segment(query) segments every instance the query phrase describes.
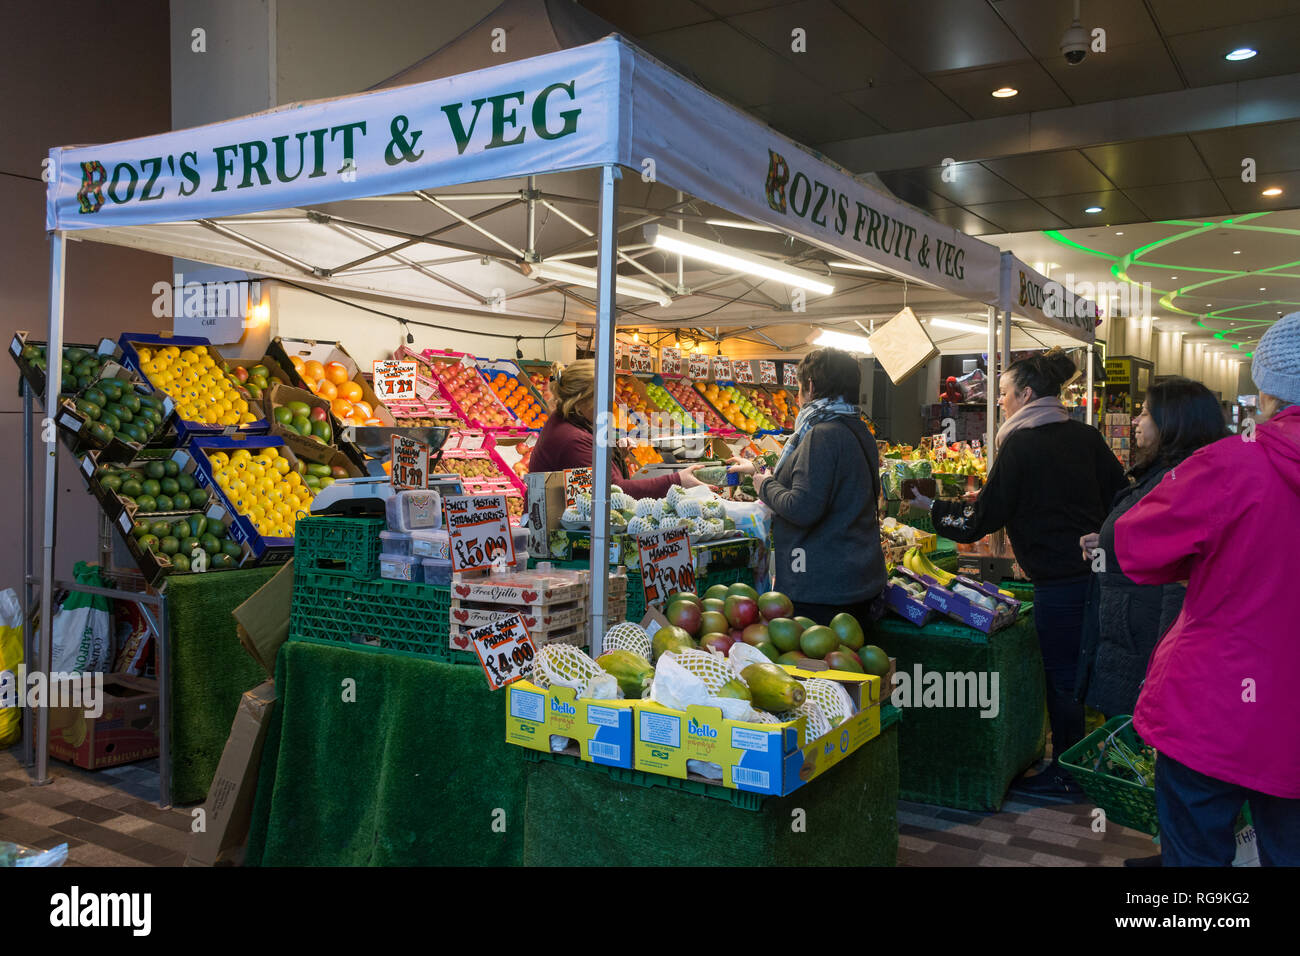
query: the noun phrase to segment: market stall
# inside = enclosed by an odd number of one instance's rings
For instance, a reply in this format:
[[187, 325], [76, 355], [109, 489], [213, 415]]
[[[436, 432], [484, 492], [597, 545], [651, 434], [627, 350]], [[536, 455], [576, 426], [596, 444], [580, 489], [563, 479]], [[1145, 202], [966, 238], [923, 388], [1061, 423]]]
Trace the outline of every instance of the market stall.
[[[650, 272], [623, 250], [618, 234], [645, 224], [645, 242], [671, 256], [717, 262], [718, 249], [662, 224], [687, 217], [682, 194], [833, 254], [867, 262], [965, 301], [993, 304], [998, 290], [997, 251], [874, 191], [615, 38], [446, 80], [281, 109], [188, 131], [97, 147], [55, 149], [47, 221], [52, 237], [50, 351], [61, 350], [66, 241], [70, 237], [118, 243], [349, 292], [368, 292], [471, 314], [563, 319], [571, 301], [595, 306], [579, 315], [595, 324], [596, 408], [612, 408], [615, 393], [615, 329], [621, 296], [659, 300], [665, 325], [695, 307], [678, 267], [678, 282], [634, 280], [616, 266]], [[276, 792], [318, 793], [327, 773], [301, 735], [328, 717], [296, 702], [319, 675], [345, 656], [388, 671], [371, 689], [421, 663], [437, 681], [481, 638], [457, 630], [455, 613], [501, 615], [493, 600], [514, 587], [514, 603], [529, 606], [534, 580], [545, 594], [570, 588], [583, 626], [536, 651], [585, 646], [600, 657], [628, 580], [608, 565], [618, 521], [652, 535], [727, 531], [728, 509], [711, 500], [618, 508], [603, 423], [587, 501], [588, 569], [542, 569], [529, 579], [518, 543], [508, 575], [484, 580], [449, 558], [415, 552], [416, 535], [439, 548], [426, 500], [400, 497], [364, 454], [371, 490], [388, 501], [385, 520], [324, 514], [317, 502], [270, 526], [238, 501], [241, 468], [282, 471], [276, 461], [296, 461], [284, 438], [257, 430], [259, 419], [224, 421], [211, 423], [236, 434], [193, 439], [186, 448], [203, 484], [221, 495], [244, 543], [258, 556], [275, 547], [296, 552], [291, 639], [280, 657], [283, 724], [273, 783], [264, 783], [259, 800], [271, 802], [264, 846], [288, 846], [294, 824], [274, 808]], [[778, 688], [788, 706], [738, 707], [739, 731], [773, 741], [769, 752], [783, 759], [774, 780], [761, 784], [721, 755], [711, 760], [725, 789], [785, 795], [807, 784], [830, 796], [832, 781], [857, 779], [835, 764], [843, 756], [862, 774], [892, 772], [891, 746], [881, 743], [881, 702], [890, 662], [877, 652], [865, 673], [861, 627], [815, 630], [809, 621], [786, 635], [827, 672], [795, 672], [772, 663], [773, 647], [727, 634], [735, 676], [710, 684]], [[492, 437], [493, 430], [536, 426], [542, 412], [522, 395], [522, 372], [462, 353], [443, 355], [420, 353], [440, 399], [412, 407], [415, 419], [451, 417]], [[306, 343], [307, 352], [279, 356], [289, 384], [329, 400], [331, 435], [365, 450], [364, 430], [384, 423], [360, 362], [347, 363], [341, 343]], [[596, 229], [578, 228], [579, 244], [592, 247], [598, 266], [584, 274], [550, 270], [535, 235], [534, 214], [566, 202], [597, 208]], [[705, 399], [715, 414], [751, 440], [774, 438], [779, 408], [744, 382], [724, 377]], [[429, 770], [427, 754], [394, 750], [398, 732], [353, 728], [340, 750], [367, 752], [376, 781]], [[836, 288], [790, 263], [744, 254], [722, 262], [740, 276], [767, 268], [771, 278], [829, 296]], [[525, 213], [517, 245], [453, 208], [454, 199], [507, 204]], [[627, 219], [617, 190], [625, 170], [638, 170], [654, 190], [679, 192], [655, 214]], [[725, 618], [735, 631], [760, 626], [754, 586], [718, 583], [727, 593]], [[491, 253], [423, 228], [419, 213], [431, 207], [479, 233]], [[502, 695], [466, 691], [454, 703], [466, 713], [500, 714], [505, 702], [528, 689], [514, 681]], [[332, 648], [306, 640], [328, 607], [367, 622], [325, 635]], [[49, 635], [53, 534], [47, 523], [42, 582], [42, 635]], [[383, 627], [418, 606], [426, 633], [384, 636]], [[663, 412], [677, 403], [668, 388], [630, 389]], [[547, 176], [589, 188], [595, 199], [546, 191]], [[795, 708], [815, 689], [835, 716]], [[459, 470], [445, 477], [449, 503], [473, 476]], [[893, 787], [881, 786], [871, 819], [886, 820]], [[418, 566], [425, 577], [396, 580], [376, 569]], [[52, 462], [46, 471], [47, 521], [52, 522], [56, 475]], [[528, 691], [553, 700], [561, 684], [543, 677]], [[466, 680], [496, 682], [481, 654]], [[535, 294], [539, 283], [561, 294], [559, 314]], [[60, 392], [60, 368], [51, 362], [47, 387], [51, 406]], [[550, 518], [527, 526], [529, 538], [542, 533], [550, 556]], [[379, 825], [393, 839], [425, 845], [430, 833], [402, 836]], [[449, 258], [417, 259], [407, 250], [417, 245]], [[574, 285], [596, 287], [594, 304], [574, 294]], [[330, 543], [336, 553], [303, 552], [311, 541]], [[342, 482], [312, 497], [338, 502]], [[484, 184], [478, 192], [433, 192], [468, 183]], [[653, 720], [627, 700], [645, 734]], [[428, 575], [456, 573], [452, 590]], [[664, 766], [640, 771], [691, 779]], [[347, 647], [361, 635], [379, 650]], [[545, 780], [552, 771], [540, 765], [528, 783]], [[485, 103], [492, 122], [470, 122]], [[656, 603], [641, 568], [643, 597]], [[292, 427], [300, 410], [284, 403]], [[295, 790], [293, 767], [306, 774]]]

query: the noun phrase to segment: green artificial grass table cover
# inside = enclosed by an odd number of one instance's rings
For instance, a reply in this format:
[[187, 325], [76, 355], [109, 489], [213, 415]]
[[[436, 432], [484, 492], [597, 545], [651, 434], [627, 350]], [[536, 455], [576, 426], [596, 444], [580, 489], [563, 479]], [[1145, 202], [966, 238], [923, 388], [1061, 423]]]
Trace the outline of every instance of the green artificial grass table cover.
[[881, 734], [826, 773], [785, 797], [767, 797], [759, 810], [739, 809], [723, 799], [661, 787], [641, 787], [615, 781], [599, 767], [546, 761], [528, 764], [523, 864], [531, 866], [894, 866], [897, 860], [898, 832], [899, 714], [886, 705]]
[[1032, 613], [1025, 614], [1014, 626], [988, 635], [940, 617], [921, 629], [891, 613], [875, 624], [872, 641], [898, 660], [895, 669], [915, 683], [915, 667], [921, 665], [924, 672], [998, 674], [998, 709], [995, 717], [980, 717], [980, 707], [930, 706], [905, 706], [900, 739], [900, 796], [906, 800], [972, 810], [999, 810], [1011, 782], [1041, 757], [1045, 746], [1045, 689], [1042, 663]]
[[180, 805], [204, 801], [229, 735], [242, 694], [266, 680], [268, 676], [241, 646], [232, 612], [272, 577], [278, 568], [271, 567], [169, 577], [166, 587], [171, 643], [172, 737], [172, 799]]
[[[378, 651], [372, 648], [295, 639], [282, 645], [276, 665], [277, 701], [264, 749], [245, 865], [292, 866], [514, 865], [522, 859], [524, 824], [524, 758], [504, 740], [505, 693], [489, 691], [482, 669]], [[346, 686], [355, 686], [355, 701], [344, 700]]]

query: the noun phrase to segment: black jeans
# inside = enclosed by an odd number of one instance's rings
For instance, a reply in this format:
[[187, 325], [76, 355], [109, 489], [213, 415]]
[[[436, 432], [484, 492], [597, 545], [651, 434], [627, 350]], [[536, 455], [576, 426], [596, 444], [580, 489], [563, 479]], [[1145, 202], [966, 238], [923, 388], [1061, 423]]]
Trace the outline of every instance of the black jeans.
[[1230, 866], [1236, 851], [1233, 828], [1243, 803], [1249, 802], [1261, 866], [1300, 866], [1300, 799], [1289, 799], [1265, 794], [1204, 775], [1164, 755], [1158, 755], [1156, 762], [1155, 795], [1160, 828], [1162, 866]]
[[1084, 706], [1073, 698], [1079, 661], [1085, 606], [1091, 575], [1081, 577], [1036, 583], [1034, 591], [1034, 615], [1044, 667], [1047, 705], [1052, 734], [1052, 754], [1054, 762], [1084, 736]]

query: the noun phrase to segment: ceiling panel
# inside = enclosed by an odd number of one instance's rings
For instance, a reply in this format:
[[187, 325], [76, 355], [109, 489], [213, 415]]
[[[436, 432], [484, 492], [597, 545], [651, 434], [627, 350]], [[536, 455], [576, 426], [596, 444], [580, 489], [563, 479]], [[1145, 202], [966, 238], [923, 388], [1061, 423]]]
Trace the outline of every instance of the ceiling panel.
[[971, 119], [968, 115], [926, 79], [919, 77], [915, 81], [905, 84], [886, 83], [841, 94], [843, 98], [891, 132], [959, 123]]
[[833, 96], [825, 96], [807, 100], [792, 100], [752, 107], [752, 111], [766, 120], [775, 128], [801, 143], [815, 145], [849, 137], [874, 135], [883, 132], [883, 128], [840, 98]]
[[[753, 37], [833, 92], [861, 88], [872, 82], [902, 83], [915, 81], [919, 76], [860, 24], [828, 0], [806, 0], [731, 18], [727, 22], [738, 30]], [[796, 27], [806, 30], [806, 52], [792, 51], [792, 32]]]
[[1025, 194], [977, 163], [959, 163], [949, 168], [953, 182], [943, 181], [943, 167], [933, 167], [908, 172], [909, 177], [933, 192], [960, 205], [1009, 201], [1027, 198]]
[[[1300, 202], [1300, 171], [1271, 174], [1255, 183], [1241, 183], [1240, 177], [1224, 178], [1216, 180], [1228, 201], [1234, 213], [1266, 211], [1296, 207]], [[1275, 197], [1264, 197], [1261, 189], [1275, 185], [1284, 190], [1282, 195]]]
[[[1070, 101], [1046, 70], [1035, 61], [1030, 59], [989, 68], [942, 74], [930, 74], [930, 80], [971, 116], [978, 119], [1004, 116], [1069, 106]], [[1019, 91], [1017, 96], [1006, 98], [992, 97], [992, 91], [1003, 87], [1010, 87]]]
[[967, 0], [840, 0], [839, 5], [915, 69], [923, 73], [965, 69], [1024, 59], [1027, 51], [987, 3]]
[[1230, 214], [1231, 210], [1217, 186], [1211, 179], [1197, 182], [1182, 182], [1124, 189], [1125, 195], [1142, 209], [1146, 216], [1158, 220], [1193, 218], [1203, 218]]
[[952, 201], [927, 189], [901, 170], [879, 174], [879, 179], [887, 189], [900, 199], [917, 207], [931, 211], [955, 205]]
[[752, 106], [793, 98], [813, 99], [824, 94], [820, 86], [758, 42], [748, 38], [723, 22], [710, 22], [654, 34], [643, 39], [644, 44], [652, 53], [681, 63], [691, 70], [706, 88], [743, 106]]
[[1255, 160], [1257, 174], [1262, 178], [1263, 174], [1300, 168], [1300, 120], [1284, 123], [1235, 128], [1208, 133], [1192, 134], [1191, 138], [1206, 161], [1212, 174], [1217, 177], [1241, 176], [1243, 159], [1249, 157]]
[[960, 206], [950, 206], [932, 210], [928, 213], [936, 220], [969, 235], [975, 236], [988, 235], [1002, 231], [999, 227]]
[[1055, 215], [1033, 200], [1025, 199], [1013, 201], [972, 205], [967, 207], [970, 212], [998, 226], [1000, 231], [1009, 232], [1065, 228], [1069, 225], [1067, 221]]
[[[1297, 65], [1297, 49], [1300, 45], [1300, 14], [1251, 24], [1247, 23], [1170, 37], [1169, 45], [1190, 86], [1202, 86], [1294, 72]], [[1249, 46], [1259, 51], [1257, 56], [1248, 60], [1232, 62], [1224, 59], [1225, 54], [1241, 46]]]
[[1295, 0], [1234, 0], [1230, 3], [1225, 3], [1220, 0], [1148, 0], [1161, 29], [1167, 34], [1179, 34], [1226, 26], [1236, 23], [1267, 19], [1295, 13]]
[[[1036, 59], [1058, 58], [1064, 66], [1064, 58], [1060, 53], [1060, 39], [1073, 20], [1070, 3], [1044, 0], [992, 0], [994, 9], [1009, 25]], [[1115, 44], [1130, 44], [1158, 40], [1158, 33], [1143, 4], [1129, 0], [1089, 0], [1081, 6], [1081, 22], [1087, 32], [1096, 26], [1106, 29], [1108, 47], [1113, 48]]]
[[1115, 45], [1115, 40], [1108, 40], [1108, 51], [1104, 54], [1091, 54], [1080, 64], [1071, 66], [1061, 57], [1042, 61], [1046, 69], [1076, 105], [1184, 89], [1183, 83], [1164, 44], [1158, 40], [1142, 43]]
[[699, 23], [715, 19], [714, 15], [702, 5], [691, 0], [658, 0], [653, 4], [628, 3], [623, 0], [582, 0], [581, 6], [608, 21], [626, 33], [637, 36]]
[[[1041, 198], [1040, 202], [1054, 213], [1072, 225], [1080, 227], [1091, 225], [1100, 221], [1102, 225], [1139, 222], [1150, 218], [1119, 190], [1089, 192]], [[1100, 205], [1103, 211], [1097, 214], [1087, 214], [1083, 210], [1092, 205]]]
[[1082, 153], [1120, 189], [1209, 179], [1209, 171], [1191, 141], [1186, 136], [1173, 136], [1083, 149]]
[[1110, 190], [1114, 185], [1080, 151], [1068, 150], [1051, 153], [1038, 153], [986, 161], [982, 165], [1027, 194], [1033, 196], [1051, 196]]
[[719, 17], [728, 17], [752, 12], [763, 9], [788, 5], [788, 0], [698, 0], [700, 6], [707, 8]]

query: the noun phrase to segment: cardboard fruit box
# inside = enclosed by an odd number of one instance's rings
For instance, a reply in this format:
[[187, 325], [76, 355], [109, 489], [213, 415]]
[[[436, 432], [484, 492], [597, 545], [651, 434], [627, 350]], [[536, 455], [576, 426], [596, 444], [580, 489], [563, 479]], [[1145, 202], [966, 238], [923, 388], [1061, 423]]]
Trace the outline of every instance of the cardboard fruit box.
[[49, 754], [55, 758], [89, 770], [99, 769], [156, 757], [159, 753], [159, 717], [157, 680], [111, 673], [103, 681], [102, 711], [98, 717], [86, 716], [86, 706], [51, 707], [49, 718]]
[[[78, 390], [76, 394], [62, 396], [55, 420], [57, 426], [64, 434], [74, 455], [80, 455], [90, 451], [99, 451], [101, 462], [119, 462], [130, 461], [143, 449], [165, 440], [175, 411], [174, 400], [144, 382], [133, 372], [114, 361], [110, 361], [103, 366], [100, 376], [85, 389]], [[124, 432], [115, 430], [110, 438], [105, 438], [94, 427], [108, 409], [107, 403], [97, 414], [91, 405], [84, 402], [84, 396], [93, 388], [102, 389], [108, 380], [118, 383], [118, 388], [136, 395], [161, 399], [162, 420], [156, 428], [151, 430], [143, 442], [126, 437]]]
[[[1018, 619], [1022, 602], [1012, 597], [1000, 594], [997, 586], [958, 576], [953, 586], [960, 584], [973, 591], [991, 597], [997, 604], [997, 610], [990, 610], [971, 598], [952, 589], [933, 584], [927, 590], [925, 604], [961, 623], [987, 634], [1011, 626]], [[1008, 610], [1002, 611], [1004, 605]]]
[[264, 436], [240, 436], [197, 439], [192, 443], [195, 465], [195, 477], [200, 485], [208, 488], [231, 515], [229, 535], [235, 540], [247, 545], [252, 554], [252, 563], [265, 565], [282, 563], [293, 557], [294, 541], [292, 537], [264, 536], [257, 531], [249, 517], [237, 511], [216, 482], [209, 454], [217, 452], [231, 452], [244, 447], [255, 454], [258, 449], [273, 447], [296, 468], [298, 458], [282, 439], [268, 435]]
[[[693, 705], [682, 711], [674, 710], [648, 700], [639, 701], [636, 709], [635, 770], [774, 796], [786, 795], [814, 779], [880, 734], [881, 677], [835, 671], [801, 671], [787, 666], [786, 671], [798, 677], [816, 677], [839, 682], [859, 711], [814, 741], [802, 744], [806, 721], [804, 717], [782, 724], [725, 720], [719, 708]], [[687, 761], [701, 761], [721, 768], [721, 781], [689, 771]]]
[[[565, 753], [590, 763], [630, 769], [633, 765], [635, 709], [642, 702], [630, 700], [591, 700], [579, 698], [572, 688], [556, 687], [545, 689], [524, 679], [506, 686], [506, 741], [511, 744], [547, 753]], [[564, 749], [557, 751], [551, 746], [553, 737], [564, 744]]]
[[[168, 333], [123, 333], [118, 342], [123, 363], [144, 380], [153, 385], [140, 360], [138, 348], [142, 345], [154, 350], [173, 346], [182, 350], [196, 346], [204, 346], [219, 368], [231, 363], [203, 336], [175, 336]], [[247, 424], [226, 426], [188, 421], [176, 414], [175, 423], [179, 444], [183, 446], [193, 438], [240, 434], [264, 434], [268, 429], [268, 424], [263, 417]], [[255, 400], [249, 401], [249, 412], [255, 416], [259, 415], [260, 409]]]
[[[376, 395], [358, 363], [339, 342], [287, 339], [276, 336], [268, 348], [268, 356], [275, 361], [297, 387], [310, 391], [308, 383], [293, 365], [292, 358], [296, 357], [305, 362], [314, 360], [324, 365], [334, 362], [342, 364], [347, 370], [349, 379], [360, 386], [363, 400], [370, 406], [376, 419], [385, 427], [394, 427], [397, 423], [390, 411]], [[341, 436], [342, 422], [331, 412], [331, 420], [335, 437]]]
[[[45, 350], [48, 343], [32, 339], [28, 331], [16, 331], [10, 345], [10, 353], [18, 367], [21, 375], [31, 389], [34, 398], [43, 408], [47, 384], [45, 371], [28, 358], [25, 351], [28, 346]], [[114, 354], [117, 345], [110, 339], [102, 339], [97, 345], [64, 342], [63, 349], [78, 348], [88, 353], [105, 354]], [[78, 390], [75, 382], [64, 376], [61, 381], [61, 394], [71, 394]]]

